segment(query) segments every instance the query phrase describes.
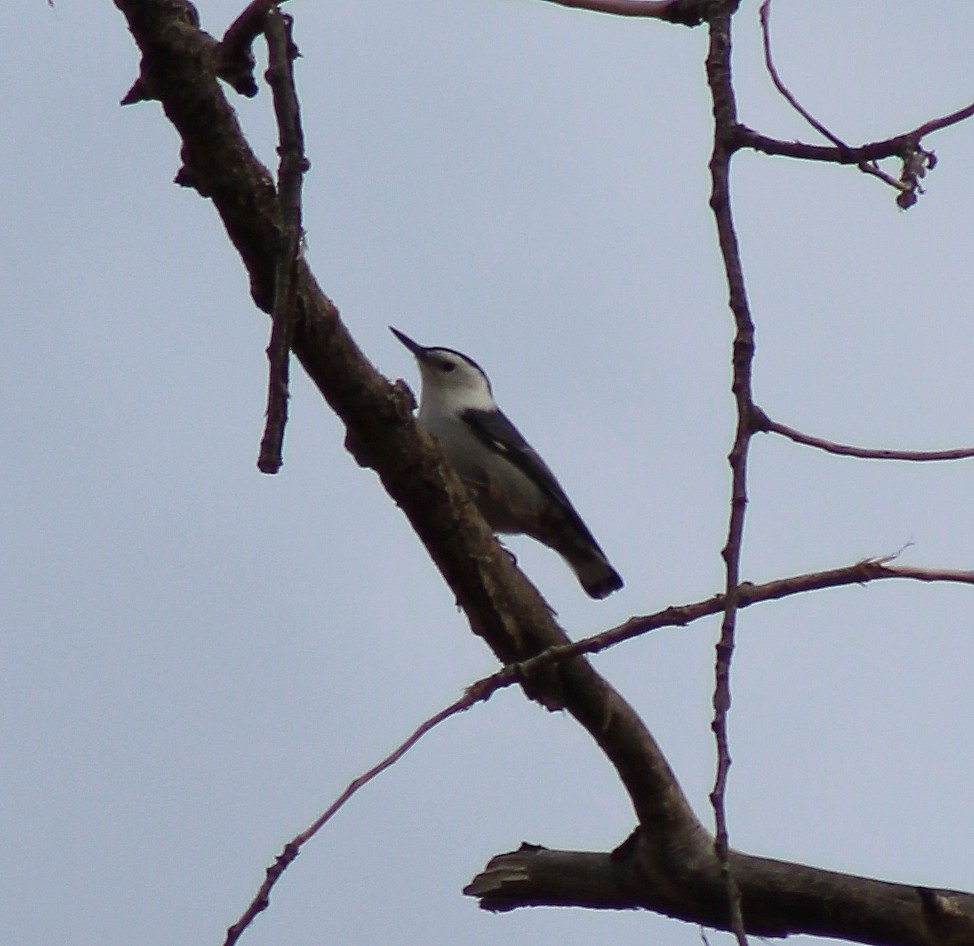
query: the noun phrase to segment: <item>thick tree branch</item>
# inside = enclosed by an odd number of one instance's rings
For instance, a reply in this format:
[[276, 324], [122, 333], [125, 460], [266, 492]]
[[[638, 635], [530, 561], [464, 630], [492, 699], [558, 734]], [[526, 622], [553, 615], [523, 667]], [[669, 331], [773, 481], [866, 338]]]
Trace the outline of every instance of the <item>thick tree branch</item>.
[[[745, 928], [749, 934], [772, 937], [803, 933], [883, 946], [970, 946], [974, 941], [974, 894], [897, 884], [731, 852], [729, 861], [741, 895]], [[535, 905], [582, 906], [609, 909], [644, 908], [708, 927], [730, 929], [723, 883], [717, 862], [688, 865], [678, 877], [662, 872], [646, 852], [647, 839], [639, 832], [612, 853], [555, 851], [531, 845], [494, 857], [463, 891], [480, 899], [481, 908], [498, 912]]]
[[[298, 317], [294, 327], [293, 350], [311, 378], [348, 430], [347, 445], [360, 463], [376, 470], [389, 494], [402, 508], [460, 603], [472, 626], [505, 664], [518, 661], [568, 641], [545, 602], [499, 547], [439, 449], [413, 421], [407, 399], [372, 367], [352, 340], [333, 305], [317, 285], [304, 259], [298, 261], [295, 278]], [[211, 40], [196, 27], [194, 11], [184, 0], [116, 0], [143, 54], [141, 86], [152, 89], [183, 140], [181, 180], [212, 199], [250, 274], [251, 292], [258, 306], [267, 311], [273, 297], [275, 248], [282, 221], [273, 183], [246, 143], [234, 114], [217, 83]], [[576, 659], [525, 680], [526, 691], [549, 706], [563, 706], [585, 727], [615, 767], [631, 799], [639, 822], [655, 835], [682, 850], [708, 841], [652, 736], [630, 706], [585, 661]]]

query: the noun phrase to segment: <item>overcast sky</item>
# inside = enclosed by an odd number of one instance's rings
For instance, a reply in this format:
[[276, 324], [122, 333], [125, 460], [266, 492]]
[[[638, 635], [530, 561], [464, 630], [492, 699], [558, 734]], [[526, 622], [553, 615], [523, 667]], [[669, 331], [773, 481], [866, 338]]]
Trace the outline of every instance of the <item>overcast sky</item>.
[[[255, 467], [262, 424], [268, 320], [251, 305], [244, 270], [207, 201], [170, 183], [179, 166], [177, 138], [156, 104], [117, 106], [137, 74], [138, 52], [111, 2], [8, 2], [0, 57], [2, 245], [0, 619], [4, 655], [0, 696], [0, 940], [7, 944], [79, 943], [218, 946], [284, 843], [417, 724], [495, 666], [379, 481], [343, 451], [341, 428], [308, 381], [295, 377], [283, 472], [263, 477]], [[309, 262], [366, 353], [385, 374], [417, 382], [412, 360], [385, 326], [469, 353], [490, 373], [499, 402], [549, 462], [627, 584], [621, 594], [593, 603], [554, 554], [522, 538], [509, 543], [575, 638], [721, 589], [733, 416], [729, 385], [730, 314], [707, 201], [710, 109], [703, 78], [706, 32], [596, 15], [525, 0], [295, 3], [298, 75], [310, 161], [305, 208]], [[974, 769], [971, 588], [888, 583], [782, 601], [742, 613], [734, 670], [729, 818], [732, 843], [747, 851], [911, 883], [972, 889], [970, 779]], [[820, 436], [873, 446], [935, 448], [972, 444], [974, 123], [929, 138], [941, 161], [917, 207], [900, 213], [887, 187], [854, 171], [743, 154], [734, 163], [733, 198], [757, 329], [756, 400], [774, 418]], [[535, 909], [489, 916], [460, 890], [491, 856], [526, 841], [571, 849], [611, 849], [633, 828], [632, 808], [607, 763], [577, 726], [508, 692], [445, 725], [359, 796], [304, 850], [243, 942], [250, 946], [420, 942], [434, 946], [698, 944], [696, 928], [651, 914]], [[925, 466], [841, 460], [764, 436], [754, 442], [743, 576], [755, 582], [898, 551], [911, 565], [974, 567], [974, 461]], [[970, 102], [974, 21], [968, 3], [891, 4], [886, 0], [776, 0], [773, 29], [779, 69], [806, 106], [851, 143], [891, 135]], [[716, 620], [658, 632], [597, 658], [596, 664], [645, 717], [704, 822], [715, 759], [709, 726]], [[776, 137], [816, 140], [774, 92], [761, 64], [756, 2], [745, 0], [736, 21], [736, 71], [742, 121]], [[275, 161], [268, 95], [233, 102], [264, 161]], [[244, 2], [202, 0], [202, 25], [219, 36]]]

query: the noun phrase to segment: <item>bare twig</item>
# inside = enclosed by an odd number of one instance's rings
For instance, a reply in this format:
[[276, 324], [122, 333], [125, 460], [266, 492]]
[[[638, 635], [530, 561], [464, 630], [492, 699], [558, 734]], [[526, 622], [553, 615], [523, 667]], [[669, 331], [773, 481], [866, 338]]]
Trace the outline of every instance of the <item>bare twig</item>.
[[282, 450], [289, 394], [289, 364], [296, 301], [295, 272], [302, 236], [301, 191], [303, 176], [309, 165], [304, 153], [304, 142], [293, 72], [293, 62], [298, 53], [291, 36], [292, 19], [275, 8], [266, 13], [265, 21], [269, 53], [268, 81], [272, 89], [275, 112], [279, 130], [279, 165], [277, 189], [282, 221], [279, 252], [276, 260], [272, 331], [267, 351], [269, 370], [266, 423], [257, 466], [263, 473], [276, 474], [282, 465]]
[[[516, 683], [547, 665], [583, 655], [594, 655], [619, 644], [666, 627], [685, 627], [703, 618], [723, 613], [726, 607], [726, 594], [715, 594], [709, 598], [681, 605], [671, 606], [649, 615], [635, 616], [615, 627], [572, 643], [551, 647], [524, 661], [507, 665], [495, 673], [473, 684], [472, 689], [489, 688], [491, 692]], [[790, 576], [759, 584], [742, 581], [738, 587], [738, 610], [763, 602], [781, 599], [820, 590], [858, 585], [862, 586], [877, 581], [894, 579], [974, 585], [974, 570], [940, 569], [892, 564], [899, 553], [863, 560], [853, 564], [823, 571]]]
[[[266, 869], [264, 881], [253, 899], [239, 919], [228, 928], [224, 946], [233, 946], [259, 913], [267, 909], [271, 890], [288, 866], [296, 859], [303, 845], [313, 837], [359, 790], [395, 763], [427, 733], [441, 723], [478, 702], [487, 700], [500, 686], [490, 686], [491, 677], [467, 688], [463, 696], [426, 720], [392, 752], [374, 766], [353, 780], [331, 805], [310, 825], [287, 843], [272, 865]], [[500, 672], [492, 677], [501, 677]]]
[[941, 117], [927, 121], [908, 133], [906, 137], [912, 138], [918, 141], [926, 135], [961, 122], [974, 115], [974, 102]]
[[[743, 609], [759, 603], [824, 589], [867, 584], [878, 580], [899, 579], [974, 585], [974, 571], [926, 568], [891, 564], [895, 556], [885, 556], [819, 572], [801, 574], [758, 584], [742, 582], [738, 590], [738, 608]], [[687, 604], [669, 607], [653, 614], [634, 617], [620, 625], [570, 644], [550, 649], [520, 664], [520, 672], [526, 673], [546, 662], [586, 654], [596, 654], [611, 647], [665, 627], [684, 627], [702, 618], [722, 613], [727, 605], [724, 593]]]
[[[738, 607], [742, 609], [759, 603], [824, 589], [866, 584], [876, 581], [894, 579], [955, 583], [974, 585], [974, 570], [936, 569], [892, 564], [893, 555], [865, 560], [850, 565], [824, 571], [791, 576], [760, 584], [740, 583], [738, 594]], [[649, 615], [633, 617], [621, 625], [566, 646], [545, 652], [522, 665], [522, 671], [527, 672], [535, 661], [540, 662], [553, 656], [561, 657], [598, 653], [610, 647], [664, 627], [685, 626], [702, 618], [723, 612], [726, 604], [725, 595], [719, 594], [707, 599], [683, 605], [673, 606]]]
[[760, 429], [765, 432], [776, 433], [798, 443], [837, 455], [868, 459], [920, 462], [934, 462], [974, 458], [974, 447], [968, 447], [930, 451], [899, 450], [882, 448], [867, 448], [837, 443], [803, 433], [793, 428], [764, 417]]
[[[762, 32], [764, 56], [766, 67], [777, 90], [802, 117], [818, 132], [843, 152], [850, 152], [849, 146], [804, 108], [794, 95], [783, 83], [773, 61], [770, 39], [770, 14], [771, 0], [764, 0], [759, 11]], [[874, 175], [899, 191], [906, 188], [880, 169], [875, 162], [860, 161], [856, 163], [861, 171]]]
[[849, 151], [848, 146], [806, 110], [784, 84], [779, 75], [773, 61], [770, 42], [770, 12], [771, 0], [764, 0], [759, 10], [759, 14], [762, 31], [764, 56], [766, 67], [777, 90], [802, 117], [820, 134], [842, 150]]
[[[895, 153], [903, 162], [903, 169], [899, 179], [894, 178], [879, 167], [875, 160], [861, 158], [845, 163], [855, 163], [861, 171], [876, 177], [898, 191], [897, 202], [903, 210], [917, 202], [916, 194], [924, 192], [918, 181], [936, 164], [935, 155], [919, 147], [920, 135], [902, 138]], [[778, 91], [801, 116], [819, 133], [834, 144], [841, 154], [851, 155], [854, 150], [805, 109], [781, 79], [773, 61], [770, 39], [770, 14], [771, 0], [764, 0], [760, 8], [760, 20], [762, 31], [765, 64], [773, 83]], [[964, 109], [954, 115], [966, 116], [972, 113]], [[927, 123], [936, 127], [945, 126]]]
[[[920, 138], [934, 130], [958, 123], [974, 114], [974, 104], [912, 130], [892, 137], [841, 149], [836, 147], [809, 144], [804, 142], [779, 140], [759, 133], [740, 123], [736, 128], [737, 148], [748, 148], [770, 155], [844, 165], [858, 165], [862, 160], [871, 162], [892, 157], [901, 157], [918, 143]], [[933, 152], [923, 151], [927, 158], [927, 167], [933, 167], [936, 163], [936, 157]]]

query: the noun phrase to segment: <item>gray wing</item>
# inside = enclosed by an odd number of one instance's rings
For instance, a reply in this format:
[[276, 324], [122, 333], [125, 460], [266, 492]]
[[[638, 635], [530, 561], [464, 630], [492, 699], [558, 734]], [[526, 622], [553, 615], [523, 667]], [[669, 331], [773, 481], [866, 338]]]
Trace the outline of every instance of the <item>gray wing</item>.
[[491, 449], [503, 456], [529, 478], [547, 495], [559, 505], [576, 530], [597, 548], [598, 544], [576, 511], [548, 466], [501, 411], [485, 411], [469, 409], [462, 413], [462, 418], [479, 439]]

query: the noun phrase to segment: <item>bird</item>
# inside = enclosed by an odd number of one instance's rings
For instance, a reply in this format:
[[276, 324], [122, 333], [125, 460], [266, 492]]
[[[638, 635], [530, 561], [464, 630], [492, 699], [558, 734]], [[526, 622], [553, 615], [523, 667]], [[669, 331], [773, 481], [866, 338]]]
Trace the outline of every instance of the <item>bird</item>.
[[624, 583], [566, 495], [548, 466], [496, 404], [488, 376], [472, 358], [447, 347], [425, 347], [390, 325], [391, 332], [416, 357], [421, 379], [420, 403], [417, 419], [421, 426], [437, 439], [488, 525], [497, 534], [526, 534], [560, 554], [589, 596], [600, 600], [622, 587]]

